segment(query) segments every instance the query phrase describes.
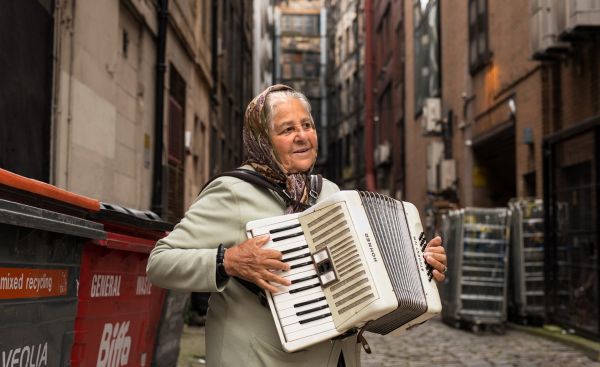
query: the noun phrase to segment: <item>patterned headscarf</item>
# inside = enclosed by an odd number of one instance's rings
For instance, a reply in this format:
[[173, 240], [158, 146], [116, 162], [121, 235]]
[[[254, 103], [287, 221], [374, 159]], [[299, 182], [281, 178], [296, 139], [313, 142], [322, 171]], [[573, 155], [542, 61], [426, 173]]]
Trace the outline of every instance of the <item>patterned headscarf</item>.
[[312, 166], [307, 172], [295, 173], [290, 173], [285, 170], [274, 151], [272, 143], [269, 136], [269, 126], [271, 122], [268, 118], [265, 106], [268, 94], [272, 92], [281, 91], [295, 91], [291, 87], [280, 84], [276, 84], [266, 89], [252, 100], [247, 107], [245, 114], [243, 130], [243, 139], [244, 147], [247, 158], [244, 164], [249, 164], [259, 173], [272, 182], [286, 188], [286, 191], [295, 202], [288, 206], [285, 211], [286, 214], [304, 210], [303, 205], [307, 205], [309, 200], [310, 182], [310, 171], [312, 171]]

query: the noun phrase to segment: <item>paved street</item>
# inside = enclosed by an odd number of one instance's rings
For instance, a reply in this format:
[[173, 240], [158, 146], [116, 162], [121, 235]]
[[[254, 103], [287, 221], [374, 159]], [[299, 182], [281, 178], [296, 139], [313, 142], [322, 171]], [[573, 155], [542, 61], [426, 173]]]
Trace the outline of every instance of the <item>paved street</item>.
[[[510, 329], [503, 335], [491, 333], [474, 334], [470, 332], [451, 328], [435, 319], [401, 336], [382, 336], [374, 334], [365, 334], [373, 351], [372, 355], [362, 354], [362, 367], [413, 367], [428, 366], [477, 367], [521, 366], [532, 367], [600, 367], [600, 362], [593, 362], [581, 352], [566, 345]], [[180, 357], [178, 367], [195, 367], [202, 366], [204, 350], [204, 329], [197, 327], [186, 327], [182, 340]]]
[[517, 366], [533, 367], [538, 366], [600, 367], [600, 363], [593, 362], [581, 352], [568, 346], [524, 333], [508, 329], [504, 335], [489, 333], [475, 334], [466, 331], [454, 329], [435, 319], [403, 335], [394, 337], [384, 337], [373, 334], [368, 334], [367, 339], [373, 351], [372, 355], [362, 354], [363, 367], [398, 366], [453, 366], [460, 367]]

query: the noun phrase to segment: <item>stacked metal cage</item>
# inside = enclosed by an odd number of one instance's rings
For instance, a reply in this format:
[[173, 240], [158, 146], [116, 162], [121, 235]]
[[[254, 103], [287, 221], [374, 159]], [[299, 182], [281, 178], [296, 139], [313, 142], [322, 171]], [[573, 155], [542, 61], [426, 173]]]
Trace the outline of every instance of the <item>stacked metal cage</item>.
[[518, 322], [525, 324], [533, 322], [538, 324], [545, 319], [544, 281], [544, 230], [543, 201], [539, 199], [514, 199], [508, 204], [512, 214], [510, 260], [511, 285], [509, 309], [510, 316]]
[[441, 292], [443, 306], [442, 317], [445, 322], [455, 327], [465, 325], [476, 331], [485, 326], [504, 326], [506, 319], [506, 307], [507, 277], [510, 212], [507, 208], [466, 208], [449, 212], [444, 218], [443, 231], [449, 259], [448, 270]]

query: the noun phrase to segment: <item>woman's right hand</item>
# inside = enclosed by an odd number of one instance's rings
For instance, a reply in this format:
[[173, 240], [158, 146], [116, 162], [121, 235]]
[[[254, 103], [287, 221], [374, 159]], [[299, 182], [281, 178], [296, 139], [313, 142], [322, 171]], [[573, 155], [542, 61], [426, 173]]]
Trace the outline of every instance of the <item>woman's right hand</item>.
[[270, 237], [266, 235], [249, 239], [242, 243], [227, 249], [225, 253], [224, 262], [225, 271], [228, 275], [238, 277], [251, 282], [272, 293], [276, 293], [278, 291], [277, 287], [268, 282], [272, 282], [287, 286], [292, 283], [288, 280], [275, 274], [273, 270], [285, 271], [289, 270], [289, 265], [281, 261], [282, 255], [280, 251], [272, 249], [263, 249], [262, 246], [268, 242]]

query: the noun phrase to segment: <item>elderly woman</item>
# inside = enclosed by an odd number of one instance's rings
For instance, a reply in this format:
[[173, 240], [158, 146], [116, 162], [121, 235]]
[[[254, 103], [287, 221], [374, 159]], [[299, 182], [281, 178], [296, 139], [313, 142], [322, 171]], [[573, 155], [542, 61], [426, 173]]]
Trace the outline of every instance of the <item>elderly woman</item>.
[[[281, 261], [282, 255], [278, 250], [262, 249], [269, 237], [246, 238], [245, 225], [250, 221], [302, 210], [309, 202], [309, 176], [317, 158], [317, 136], [308, 101], [305, 96], [287, 86], [277, 85], [268, 88], [254, 99], [246, 110], [243, 135], [247, 160], [242, 168], [254, 171], [286, 190], [293, 200], [289, 205], [271, 191], [234, 177], [222, 176], [211, 182], [202, 192], [173, 231], [165, 238], [159, 241], [150, 255], [147, 268], [148, 275], [152, 283], [161, 287], [186, 291], [211, 292], [206, 324], [207, 365], [213, 366], [360, 366], [360, 352], [356, 334], [312, 346], [305, 350], [293, 353], [283, 352], [271, 313], [249, 289], [247, 283], [271, 291], [277, 291], [271, 283], [290, 285], [288, 280], [275, 274], [277, 270], [288, 270], [289, 266]], [[436, 237], [427, 245], [426, 260], [434, 267], [433, 276], [439, 281], [444, 279], [446, 256], [440, 238]], [[324, 180], [318, 201], [339, 190], [337, 186], [328, 180]]]

